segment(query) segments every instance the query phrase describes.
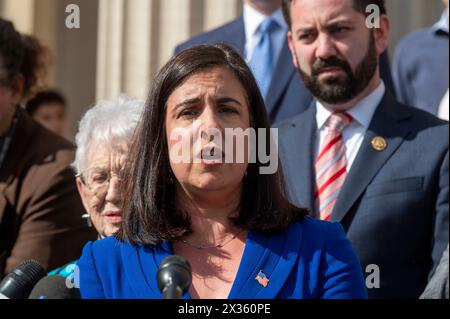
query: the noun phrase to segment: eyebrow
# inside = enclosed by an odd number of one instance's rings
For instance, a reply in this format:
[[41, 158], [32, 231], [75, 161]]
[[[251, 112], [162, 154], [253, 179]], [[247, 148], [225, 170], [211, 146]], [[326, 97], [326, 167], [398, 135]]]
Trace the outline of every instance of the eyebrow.
[[[182, 107], [192, 105], [198, 103], [200, 100], [200, 98], [196, 97], [197, 98], [193, 98], [185, 100], [178, 104], [174, 107], [174, 111]], [[242, 107], [242, 104], [237, 100], [233, 98], [229, 97], [225, 96], [227, 97], [220, 97], [215, 100], [219, 103], [234, 103]]]
[[221, 97], [217, 99], [217, 102], [222, 103], [234, 103], [242, 107], [242, 104], [237, 100], [233, 98], [229, 97]]
[[198, 103], [200, 100], [200, 98], [196, 97], [197, 98], [193, 98], [185, 100], [182, 102], [178, 104], [174, 107], [174, 111], [181, 107]]
[[[348, 25], [352, 26], [353, 24], [352, 22], [346, 19], [341, 19], [337, 20], [333, 20], [329, 21], [325, 27], [327, 30], [334, 28], [338, 26], [345, 25], [349, 26]], [[300, 33], [307, 33], [316, 31], [316, 28], [314, 27], [305, 27], [303, 28], [299, 28], [294, 32], [298, 35]]]
[[339, 26], [345, 25], [346, 26], [352, 25], [354, 24], [350, 21], [348, 20], [344, 20], [340, 19], [342, 20], [337, 20], [329, 22], [326, 26], [325, 28], [329, 29], [332, 28]]
[[310, 27], [307, 27], [303, 28], [299, 28], [294, 32], [298, 35], [300, 33], [307, 33], [312, 32], [316, 30], [316, 28]]

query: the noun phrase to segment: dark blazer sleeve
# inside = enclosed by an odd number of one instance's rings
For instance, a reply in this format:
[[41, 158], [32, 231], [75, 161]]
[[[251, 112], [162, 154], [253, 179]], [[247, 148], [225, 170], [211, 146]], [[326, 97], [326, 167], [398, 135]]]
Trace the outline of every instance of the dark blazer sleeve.
[[392, 76], [390, 62], [387, 50], [381, 54], [380, 59], [380, 76], [383, 80], [384, 83], [386, 87], [391, 93], [393, 96], [397, 96], [397, 92], [395, 87], [393, 78]]
[[342, 227], [339, 223], [328, 223], [325, 246], [325, 252], [321, 264], [321, 274], [322, 280], [320, 298], [323, 299], [367, 299], [367, 292], [359, 260], [354, 251], [349, 240], [348, 240]]
[[432, 242], [433, 244], [432, 251], [433, 267], [430, 271], [429, 276], [430, 279], [439, 264], [442, 256], [448, 244], [449, 226], [449, 152], [447, 151], [440, 170], [440, 178], [438, 188], [439, 186], [436, 205], [436, 214], [434, 224], [434, 229]]
[[73, 154], [72, 150], [61, 150], [44, 159], [42, 163], [37, 163], [27, 172], [27, 176], [23, 181], [23, 188], [17, 208], [20, 212], [21, 218], [16, 240], [6, 261], [5, 273], [9, 273], [13, 268], [26, 259], [36, 259], [47, 271], [58, 267], [75, 260], [80, 256], [82, 246], [89, 240], [93, 239], [94, 232], [88, 227], [81, 217], [83, 211], [83, 207], [76, 187], [74, 174], [69, 165]]
[[80, 281], [80, 292], [82, 299], [105, 299], [104, 290], [102, 284], [100, 280], [94, 259], [93, 252], [93, 243], [89, 242], [83, 249], [82, 255], [77, 262], [77, 266], [79, 267]]

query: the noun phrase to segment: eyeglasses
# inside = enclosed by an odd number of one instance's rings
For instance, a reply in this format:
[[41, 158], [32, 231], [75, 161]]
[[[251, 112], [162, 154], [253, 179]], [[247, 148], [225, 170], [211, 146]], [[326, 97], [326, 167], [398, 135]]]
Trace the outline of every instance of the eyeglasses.
[[76, 176], [81, 178], [82, 182], [97, 196], [105, 196], [109, 188], [110, 181], [112, 177], [116, 177], [119, 182], [123, 181], [125, 176], [125, 172], [123, 168], [117, 173], [101, 168], [90, 168], [76, 175]]

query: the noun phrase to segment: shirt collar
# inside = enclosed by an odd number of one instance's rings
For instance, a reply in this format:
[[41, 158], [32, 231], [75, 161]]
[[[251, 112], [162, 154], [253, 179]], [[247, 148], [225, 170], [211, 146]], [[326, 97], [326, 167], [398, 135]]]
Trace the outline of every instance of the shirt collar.
[[[374, 114], [385, 93], [385, 85], [383, 81], [381, 81], [380, 85], [371, 93], [366, 97], [356, 104], [354, 107], [346, 112], [351, 115], [357, 124], [363, 126], [365, 130], [367, 130]], [[332, 112], [325, 108], [322, 103], [317, 100], [316, 105], [317, 110], [316, 114], [317, 128], [322, 129]]]
[[447, 8], [442, 14], [442, 15], [439, 21], [432, 26], [432, 29], [434, 32], [443, 31], [449, 34], [449, 9]]
[[[256, 10], [249, 5], [244, 3], [243, 14], [244, 24], [246, 37], [247, 39], [255, 35], [260, 25], [267, 17]], [[282, 9], [280, 8], [274, 12], [270, 17], [282, 28], [287, 32], [288, 28], [282, 13]]]

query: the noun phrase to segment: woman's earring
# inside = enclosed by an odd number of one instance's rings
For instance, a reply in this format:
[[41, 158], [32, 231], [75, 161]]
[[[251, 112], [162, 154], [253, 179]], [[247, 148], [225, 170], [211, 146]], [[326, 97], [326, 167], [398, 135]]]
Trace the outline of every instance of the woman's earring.
[[94, 226], [92, 224], [92, 221], [90, 215], [87, 213], [86, 213], [82, 215], [82, 218], [86, 220], [88, 226], [90, 227]]
[[173, 177], [174, 175], [171, 169], [169, 167], [169, 175], [168, 173], [169, 177], [169, 183], [172, 184], [174, 183], [174, 179]]

